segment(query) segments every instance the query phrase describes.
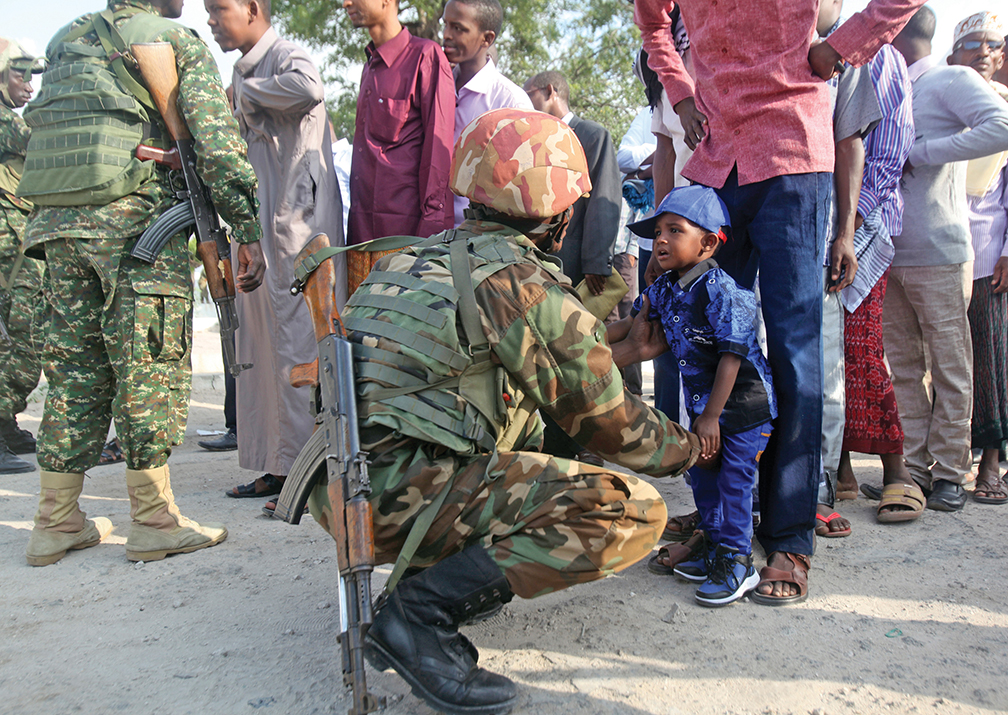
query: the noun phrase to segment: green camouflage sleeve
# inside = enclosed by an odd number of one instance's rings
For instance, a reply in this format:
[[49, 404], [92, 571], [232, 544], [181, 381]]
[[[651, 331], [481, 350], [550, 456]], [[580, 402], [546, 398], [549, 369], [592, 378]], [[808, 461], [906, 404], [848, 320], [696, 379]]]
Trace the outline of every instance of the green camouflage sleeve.
[[247, 158], [247, 146], [242, 138], [225, 96], [218, 69], [206, 44], [190, 30], [180, 28], [168, 32], [165, 39], [173, 44], [179, 76], [179, 108], [194, 138], [194, 146], [198, 161], [198, 171], [209, 189], [219, 214], [232, 228], [232, 234], [239, 243], [257, 242], [261, 237], [256, 194], [256, 176]]
[[678, 475], [694, 464], [700, 452], [697, 438], [626, 390], [605, 338], [605, 326], [586, 310], [569, 286], [563, 286], [536, 265], [519, 262], [492, 275], [475, 290], [491, 346], [518, 387], [527, 394], [575, 440], [601, 456], [637, 472], [655, 476]]
[[22, 118], [7, 107], [0, 104], [0, 155], [12, 155], [21, 157], [25, 156], [30, 135], [30, 130]]

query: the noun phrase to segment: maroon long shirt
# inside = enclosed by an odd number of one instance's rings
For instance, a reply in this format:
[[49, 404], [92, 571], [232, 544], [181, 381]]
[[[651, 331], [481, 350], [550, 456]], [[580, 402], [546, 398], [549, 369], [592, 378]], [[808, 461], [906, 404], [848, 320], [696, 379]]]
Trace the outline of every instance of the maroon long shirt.
[[369, 44], [358, 97], [350, 181], [350, 206], [347, 243], [354, 244], [389, 235], [415, 235], [424, 237], [454, 227], [452, 195], [448, 186], [453, 144], [455, 105], [454, 79], [449, 64], [440, 47], [432, 41], [414, 37], [404, 28], [396, 37], [377, 48]]

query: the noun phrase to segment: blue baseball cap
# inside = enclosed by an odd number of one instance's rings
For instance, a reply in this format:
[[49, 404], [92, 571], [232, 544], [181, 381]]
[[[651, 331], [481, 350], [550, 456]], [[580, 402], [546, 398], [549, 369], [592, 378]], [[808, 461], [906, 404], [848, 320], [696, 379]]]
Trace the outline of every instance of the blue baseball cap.
[[723, 242], [728, 239], [721, 229], [725, 226], [730, 227], [730, 221], [727, 207], [713, 189], [700, 185], [673, 188], [662, 201], [651, 217], [627, 225], [627, 228], [637, 235], [644, 238], [654, 238], [654, 234], [657, 217], [664, 213], [672, 213], [683, 217], [706, 230], [718, 235]]

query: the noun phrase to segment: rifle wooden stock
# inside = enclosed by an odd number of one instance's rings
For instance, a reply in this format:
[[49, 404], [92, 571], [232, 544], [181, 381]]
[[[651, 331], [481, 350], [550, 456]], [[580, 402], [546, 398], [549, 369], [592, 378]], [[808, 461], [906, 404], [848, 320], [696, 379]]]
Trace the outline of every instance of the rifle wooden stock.
[[131, 51], [138, 64], [145, 84], [167, 126], [171, 138], [176, 141], [191, 139], [191, 135], [185, 122], [178, 110], [179, 81], [174, 52], [171, 44], [166, 42], [135, 44], [131, 45]]
[[[204, 273], [207, 280], [208, 287], [211, 297], [218, 298], [225, 295], [231, 297], [236, 294], [232, 280], [228, 280], [225, 276], [231, 277], [231, 270], [230, 259], [219, 256], [215, 241], [203, 241], [196, 244], [198, 254], [204, 265]], [[205, 270], [209, 266], [214, 266], [217, 270]]]
[[[320, 342], [325, 336], [335, 333], [334, 326], [339, 325], [339, 335], [346, 336], [341, 319], [335, 306], [334, 290], [335, 286], [335, 270], [332, 260], [327, 260], [316, 268], [306, 280], [303, 294], [311, 315], [316, 341]], [[314, 236], [302, 249], [295, 261], [295, 267], [317, 251], [330, 246], [328, 236], [323, 232]]]
[[[335, 271], [332, 261], [327, 260], [310, 274], [306, 281], [302, 292], [311, 316], [316, 342], [320, 342], [326, 336], [334, 333], [334, 325], [338, 324], [341, 334], [345, 334], [342, 323], [335, 306], [334, 292], [335, 282]], [[293, 367], [289, 378], [292, 386], [299, 387], [318, 384], [318, 358], [311, 363], [300, 364]], [[325, 233], [318, 233], [300, 251], [295, 261], [296, 268], [316, 252], [330, 245], [328, 237]]]

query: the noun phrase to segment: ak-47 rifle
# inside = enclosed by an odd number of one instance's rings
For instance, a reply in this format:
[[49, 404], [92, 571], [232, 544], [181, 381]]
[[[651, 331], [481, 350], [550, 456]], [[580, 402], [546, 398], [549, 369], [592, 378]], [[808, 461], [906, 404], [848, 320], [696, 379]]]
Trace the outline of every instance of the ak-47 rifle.
[[153, 263], [161, 249], [170, 237], [186, 227], [194, 224], [197, 238], [197, 251], [202, 261], [210, 293], [217, 309], [225, 368], [236, 378], [242, 370], [253, 366], [236, 362], [233, 337], [239, 323], [235, 305], [235, 293], [230, 256], [230, 244], [226, 231], [222, 228], [210, 194], [196, 171], [197, 160], [191, 134], [177, 107], [179, 83], [173, 48], [169, 42], [133, 44], [130, 49], [146, 85], [175, 145], [170, 151], [140, 145], [135, 155], [142, 160], [151, 159], [182, 174], [185, 188], [175, 192], [181, 202], [168, 210], [151, 225], [138, 240], [131, 252], [134, 257]]
[[[364, 637], [373, 620], [370, 580], [374, 564], [374, 538], [367, 455], [361, 448], [358, 430], [352, 348], [335, 305], [335, 270], [331, 259], [318, 263], [313, 254], [330, 245], [326, 234], [316, 234], [300, 252], [295, 261], [295, 270], [300, 272], [302, 266], [309, 268], [305, 280], [296, 280], [291, 288], [292, 294], [302, 293], [311, 316], [319, 353], [317, 364], [297, 366], [292, 372], [291, 381], [312, 382], [316, 369], [321, 409], [318, 429], [304, 449], [310, 459], [320, 440], [324, 441], [325, 462], [333, 523], [329, 528], [336, 538], [340, 588], [341, 649], [344, 684], [352, 689], [353, 704], [349, 715], [365, 715], [383, 706], [381, 700], [368, 693], [365, 675]], [[297, 517], [286, 519], [297, 522], [313, 479], [310, 474], [293, 500]]]

